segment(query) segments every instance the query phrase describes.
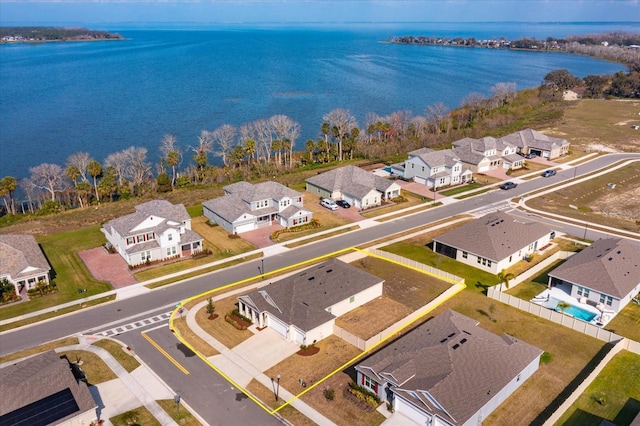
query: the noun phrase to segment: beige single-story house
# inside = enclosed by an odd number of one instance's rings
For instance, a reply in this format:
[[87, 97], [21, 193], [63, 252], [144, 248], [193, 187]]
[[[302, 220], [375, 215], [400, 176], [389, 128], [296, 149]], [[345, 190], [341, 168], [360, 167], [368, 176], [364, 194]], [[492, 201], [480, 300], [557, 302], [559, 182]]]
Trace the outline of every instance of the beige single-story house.
[[555, 236], [555, 232], [548, 227], [538, 222], [524, 222], [516, 219], [503, 212], [496, 212], [481, 217], [434, 238], [433, 243], [433, 251], [447, 256], [466, 264], [491, 273], [496, 274], [520, 261], [546, 245]]
[[401, 187], [394, 181], [378, 176], [354, 166], [350, 165], [331, 170], [313, 177], [306, 179], [306, 190], [323, 198], [328, 198], [334, 200], [344, 200], [359, 209], [365, 209], [381, 205], [384, 200], [389, 200], [400, 196]]
[[360, 269], [336, 259], [332, 259], [277, 281], [238, 298], [239, 312], [246, 317], [251, 319], [259, 328], [269, 327], [290, 341], [308, 345], [321, 340], [332, 334], [336, 318], [382, 295], [383, 280]]
[[497, 335], [478, 327], [477, 321], [451, 310], [447, 310], [427, 322], [412, 330], [356, 365], [357, 383], [392, 405], [394, 412], [393, 416], [403, 416], [391, 424], [454, 426], [476, 426], [483, 423], [486, 418], [538, 370], [542, 350], [508, 335]]

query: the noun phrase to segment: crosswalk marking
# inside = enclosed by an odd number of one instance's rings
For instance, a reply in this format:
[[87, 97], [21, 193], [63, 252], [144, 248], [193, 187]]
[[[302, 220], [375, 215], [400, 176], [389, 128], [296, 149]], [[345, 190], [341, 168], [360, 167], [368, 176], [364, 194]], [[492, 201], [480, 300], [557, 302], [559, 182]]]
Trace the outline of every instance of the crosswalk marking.
[[166, 321], [171, 317], [171, 312], [167, 312], [148, 318], [134, 321], [128, 324], [122, 325], [117, 326], [110, 329], [99, 332], [92, 334], [107, 337], [109, 337], [138, 329], [149, 325], [158, 323], [162, 321]]
[[481, 210], [475, 210], [471, 212], [473, 215], [479, 217], [479, 216], [483, 216], [489, 213], [505, 210], [510, 209], [513, 207], [507, 201], [506, 203], [495, 206], [479, 209]]

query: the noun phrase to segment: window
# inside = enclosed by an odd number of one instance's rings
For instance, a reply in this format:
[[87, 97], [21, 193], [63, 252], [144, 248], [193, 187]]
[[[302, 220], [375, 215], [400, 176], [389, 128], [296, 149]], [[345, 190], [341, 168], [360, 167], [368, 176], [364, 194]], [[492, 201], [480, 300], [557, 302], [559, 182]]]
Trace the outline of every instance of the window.
[[464, 251], [462, 253], [462, 258], [467, 259], [468, 257], [468, 252]]
[[492, 264], [491, 260], [487, 260], [487, 266], [490, 267], [492, 266]]
[[604, 304], [606, 299], [606, 296], [603, 294], [601, 294], [599, 299], [599, 303]]
[[174, 234], [170, 233], [168, 235], [168, 241], [172, 241], [173, 239], [173, 235]]
[[367, 376], [364, 376], [364, 386], [370, 389], [374, 392], [376, 392], [376, 387], [377, 385], [375, 381]]
[[166, 250], [167, 256], [171, 256], [176, 254], [176, 247], [174, 246], [172, 247], [168, 247]]
[[608, 306], [612, 306], [612, 304], [613, 298], [611, 296], [607, 296], [607, 300], [606, 303]]
[[355, 296], [351, 296], [349, 300], [349, 303], [353, 303], [355, 300]]
[[145, 261], [151, 260], [151, 255], [150, 251], [146, 251], [141, 253], [141, 258], [142, 262], [147, 262]]
[[481, 257], [477, 257], [477, 263], [480, 264], [481, 264], [482, 258]]

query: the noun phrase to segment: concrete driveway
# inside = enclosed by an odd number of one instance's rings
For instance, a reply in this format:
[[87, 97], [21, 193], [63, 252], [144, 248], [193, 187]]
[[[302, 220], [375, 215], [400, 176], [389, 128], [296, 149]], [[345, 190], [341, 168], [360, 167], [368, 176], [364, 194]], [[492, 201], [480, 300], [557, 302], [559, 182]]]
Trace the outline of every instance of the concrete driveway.
[[287, 341], [275, 331], [267, 327], [267, 328], [257, 332], [254, 336], [246, 340], [232, 349], [235, 354], [241, 357], [262, 372], [267, 370], [300, 350], [299, 344]]

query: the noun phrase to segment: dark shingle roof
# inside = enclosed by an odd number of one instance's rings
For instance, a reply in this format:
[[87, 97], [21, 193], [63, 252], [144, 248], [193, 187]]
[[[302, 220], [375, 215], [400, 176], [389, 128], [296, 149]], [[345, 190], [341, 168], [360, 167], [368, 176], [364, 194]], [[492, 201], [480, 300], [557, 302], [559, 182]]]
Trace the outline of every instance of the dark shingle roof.
[[550, 233], [551, 229], [541, 223], [535, 222], [524, 223], [516, 220], [505, 213], [499, 212], [484, 216], [450, 231], [435, 238], [435, 241], [472, 253], [496, 262], [501, 260], [532, 243], [545, 235]]
[[599, 239], [572, 257], [549, 273], [550, 276], [595, 290], [617, 298], [622, 298], [628, 295], [640, 282], [640, 247], [632, 244], [627, 240], [619, 238]]
[[338, 168], [306, 179], [306, 182], [331, 192], [338, 191], [344, 192], [359, 197], [363, 197], [374, 189], [380, 192], [384, 193], [394, 182], [361, 169], [355, 166], [350, 165]]
[[383, 280], [337, 259], [332, 259], [254, 291], [240, 298], [246, 300], [261, 311], [266, 311], [288, 324], [294, 324], [299, 328], [305, 331], [309, 331], [335, 317], [325, 310], [334, 304], [373, 286]]
[[[392, 383], [394, 392], [408, 399], [425, 411], [437, 414], [456, 424], [463, 424], [532, 362], [542, 354], [542, 350], [507, 335], [498, 336], [476, 326], [479, 322], [451, 310], [447, 310], [428, 322], [409, 332], [357, 365], [356, 369], [369, 376]], [[424, 392], [428, 392], [438, 405], [428, 398]]]
[[[76, 381], [70, 367], [69, 362], [61, 358], [53, 351], [48, 351], [6, 367], [0, 370], [0, 419], [0, 423], [3, 423], [3, 418], [8, 419], [14, 418], [17, 410], [23, 409], [30, 404], [36, 403], [62, 391], [70, 391], [77, 406], [77, 410], [71, 414], [55, 419], [56, 424], [97, 407], [85, 383]], [[55, 407], [45, 407], [50, 409], [55, 417]], [[31, 415], [38, 415], [38, 412]]]
[[51, 268], [34, 237], [30, 235], [5, 234], [0, 236], [0, 274], [9, 274], [13, 280], [25, 275], [20, 273], [29, 267], [34, 268], [25, 273], [30, 276], [39, 273], [48, 273]]

